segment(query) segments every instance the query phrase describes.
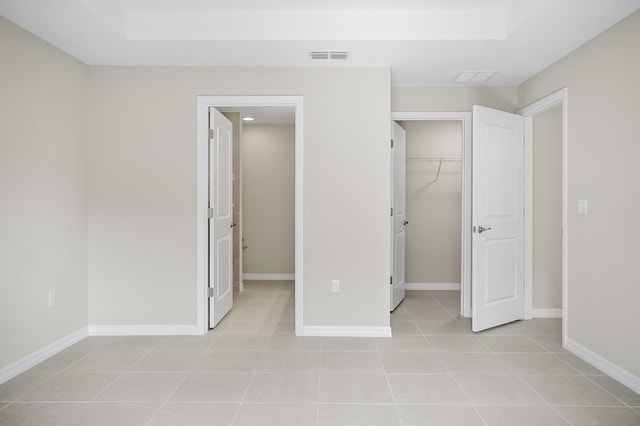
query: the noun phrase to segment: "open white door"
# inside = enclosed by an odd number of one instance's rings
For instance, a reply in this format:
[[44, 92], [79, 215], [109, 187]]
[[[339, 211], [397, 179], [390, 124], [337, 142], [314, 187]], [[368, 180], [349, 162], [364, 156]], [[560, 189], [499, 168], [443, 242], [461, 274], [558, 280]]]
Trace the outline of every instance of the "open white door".
[[472, 328], [474, 332], [524, 318], [524, 117], [479, 106], [473, 106], [473, 203], [472, 212], [473, 231], [472, 248]]
[[209, 145], [209, 275], [208, 279], [209, 291], [209, 327], [212, 328], [229, 312], [233, 305], [233, 201], [233, 181], [232, 177], [233, 167], [232, 155], [233, 151], [232, 123], [215, 108], [210, 108], [209, 113], [210, 134]]
[[405, 249], [406, 233], [405, 228], [407, 224], [406, 217], [406, 131], [394, 121], [392, 121], [392, 145], [391, 154], [392, 188], [392, 203], [391, 222], [392, 235], [391, 268], [392, 273], [391, 282], [391, 310], [392, 312], [405, 297]]

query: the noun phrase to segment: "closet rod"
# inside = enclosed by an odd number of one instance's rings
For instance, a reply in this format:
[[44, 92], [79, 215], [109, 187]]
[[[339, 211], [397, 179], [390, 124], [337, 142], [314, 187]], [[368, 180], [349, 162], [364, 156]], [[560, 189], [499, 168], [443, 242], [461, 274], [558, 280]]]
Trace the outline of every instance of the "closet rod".
[[462, 162], [462, 157], [440, 156], [406, 156], [406, 161], [422, 161], [445, 162]]

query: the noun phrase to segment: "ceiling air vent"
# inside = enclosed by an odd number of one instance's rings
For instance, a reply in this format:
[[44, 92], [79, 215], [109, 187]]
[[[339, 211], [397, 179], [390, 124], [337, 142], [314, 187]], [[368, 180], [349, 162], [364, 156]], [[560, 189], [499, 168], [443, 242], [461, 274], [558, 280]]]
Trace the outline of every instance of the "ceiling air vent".
[[494, 76], [498, 72], [492, 71], [462, 71], [453, 82], [460, 82], [464, 83], [469, 82], [485, 82]]
[[349, 55], [349, 52], [347, 51], [331, 51], [330, 54], [330, 59], [335, 60], [344, 60], [348, 59]]
[[328, 60], [330, 52], [328, 51], [311, 51], [310, 54], [311, 59], [316, 60]]
[[309, 51], [311, 60], [345, 60], [349, 58], [349, 51], [328, 51]]

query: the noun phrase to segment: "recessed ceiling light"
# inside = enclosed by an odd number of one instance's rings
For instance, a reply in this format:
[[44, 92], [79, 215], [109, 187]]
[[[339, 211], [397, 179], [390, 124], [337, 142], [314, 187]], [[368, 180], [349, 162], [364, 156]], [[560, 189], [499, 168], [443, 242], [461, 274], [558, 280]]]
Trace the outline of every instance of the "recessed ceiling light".
[[454, 82], [486, 82], [498, 72], [490, 71], [465, 71], [460, 73]]
[[244, 118], [243, 116], [243, 121], [245, 121], [250, 122], [255, 120], [254, 117], [249, 116], [245, 116]]

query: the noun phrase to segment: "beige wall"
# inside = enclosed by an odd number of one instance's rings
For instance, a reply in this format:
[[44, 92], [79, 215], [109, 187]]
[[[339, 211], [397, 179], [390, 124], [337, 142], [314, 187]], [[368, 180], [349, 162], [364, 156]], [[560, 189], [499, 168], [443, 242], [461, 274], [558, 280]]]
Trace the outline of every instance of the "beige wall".
[[[640, 73], [640, 11], [636, 13], [523, 84], [519, 90], [519, 104], [524, 106], [563, 87], [568, 87], [568, 269], [568, 338], [639, 377], [640, 377], [640, 340], [638, 336], [640, 290], [638, 268], [640, 229], [638, 222], [639, 201], [636, 195], [640, 179], [638, 131], [640, 84], [637, 78]], [[589, 215], [577, 215], [576, 203], [581, 199], [589, 199]]]
[[470, 112], [473, 105], [480, 105], [512, 112], [516, 111], [518, 103], [518, 95], [517, 88], [471, 87], [393, 87], [391, 97], [391, 112], [410, 112], [414, 111], [423, 112]]
[[257, 274], [294, 274], [295, 270], [295, 159], [295, 127], [291, 125], [246, 125], [244, 128], [242, 146], [243, 164], [243, 234], [247, 248], [244, 251], [244, 273]]
[[537, 115], [533, 119], [533, 309], [557, 309], [562, 308], [562, 111], [561, 107], [556, 107], [550, 110]]
[[435, 181], [439, 165], [438, 161], [421, 161], [410, 158], [418, 156], [441, 156], [462, 158], [462, 127], [460, 121], [402, 121], [398, 123], [406, 130], [407, 146], [406, 191], [407, 230], [406, 241], [406, 283], [460, 283], [461, 260], [462, 162], [442, 162], [439, 178]]
[[[196, 284], [195, 248], [196, 244], [196, 128], [196, 95], [300, 95], [304, 97], [303, 224], [303, 246], [304, 324], [319, 326], [389, 326], [389, 219], [388, 221], [390, 157], [388, 146], [389, 133], [390, 71], [385, 68], [197, 68], [91, 67], [91, 105], [89, 163], [89, 314], [90, 324], [195, 324]], [[330, 281], [335, 278], [342, 279], [342, 293], [331, 293]]]
[[[0, 205], [0, 337], [0, 369], [25, 356], [59, 339], [87, 326], [87, 109], [88, 68], [73, 58], [0, 17]], [[56, 290], [56, 306], [48, 309], [48, 291]]]

